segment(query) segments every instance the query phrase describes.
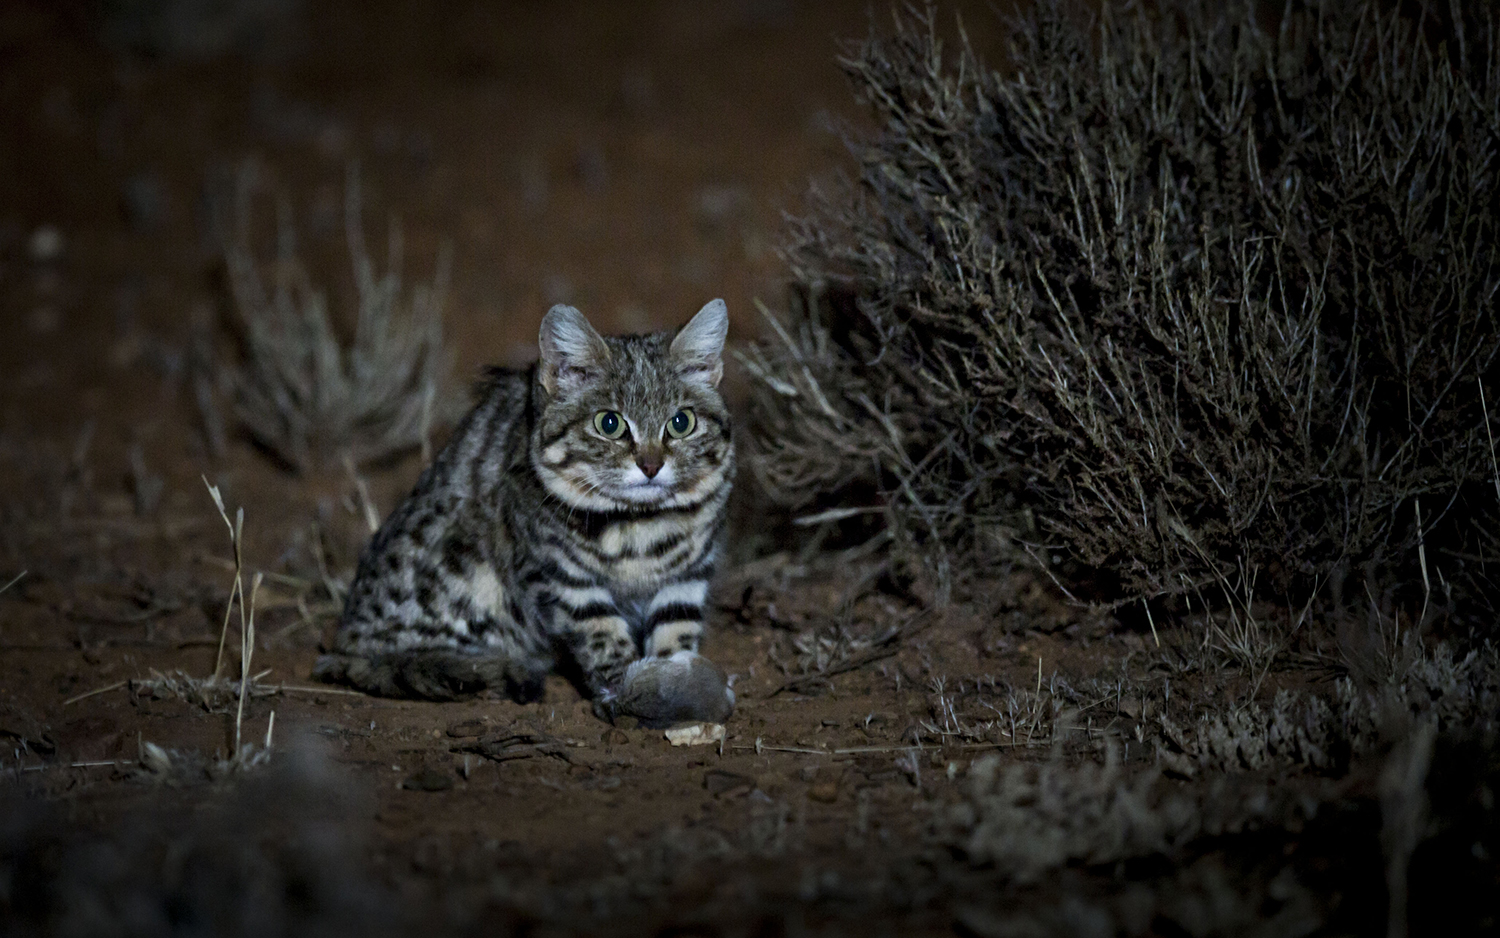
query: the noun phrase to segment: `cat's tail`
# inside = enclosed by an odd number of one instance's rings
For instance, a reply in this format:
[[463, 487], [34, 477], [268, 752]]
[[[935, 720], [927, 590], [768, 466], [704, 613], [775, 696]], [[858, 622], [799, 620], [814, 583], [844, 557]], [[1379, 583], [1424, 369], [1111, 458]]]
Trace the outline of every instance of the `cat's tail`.
[[451, 649], [414, 649], [398, 653], [353, 654], [333, 653], [320, 655], [313, 669], [313, 678], [327, 682], [345, 684], [377, 696], [452, 700], [468, 698], [486, 689], [500, 690], [519, 702], [530, 702], [542, 697], [545, 674], [527, 670], [507, 656], [478, 654]]

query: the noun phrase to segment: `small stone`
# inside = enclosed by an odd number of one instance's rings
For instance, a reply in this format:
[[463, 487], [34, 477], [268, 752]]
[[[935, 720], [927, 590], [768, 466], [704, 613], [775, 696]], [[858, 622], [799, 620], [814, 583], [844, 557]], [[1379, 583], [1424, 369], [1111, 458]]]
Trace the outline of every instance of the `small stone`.
[[611, 727], [604, 732], [601, 736], [601, 742], [606, 745], [622, 745], [629, 742], [629, 736], [619, 728]]
[[711, 769], [704, 773], [703, 787], [716, 797], [738, 791], [753, 789], [756, 783], [754, 778], [741, 774], [718, 769]]
[[664, 733], [666, 739], [674, 746], [708, 745], [722, 741], [725, 737], [725, 727], [721, 724], [694, 723], [668, 728]]
[[28, 252], [32, 261], [39, 263], [47, 263], [57, 260], [63, 253], [65, 246], [64, 237], [57, 227], [49, 224], [38, 227], [32, 234], [28, 242]]
[[478, 737], [486, 731], [486, 724], [480, 719], [469, 719], [452, 723], [446, 729], [447, 736], [454, 738]]
[[837, 800], [839, 789], [839, 779], [831, 778], [816, 783], [809, 788], [808, 795], [812, 800], [824, 803], [832, 803]]
[[154, 774], [165, 776], [171, 773], [172, 767], [172, 760], [168, 752], [162, 747], [150, 741], [142, 741], [140, 745], [140, 762], [143, 768]]
[[454, 779], [451, 773], [432, 768], [426, 768], [407, 778], [402, 784], [402, 788], [408, 790], [431, 792], [445, 791], [454, 787]]

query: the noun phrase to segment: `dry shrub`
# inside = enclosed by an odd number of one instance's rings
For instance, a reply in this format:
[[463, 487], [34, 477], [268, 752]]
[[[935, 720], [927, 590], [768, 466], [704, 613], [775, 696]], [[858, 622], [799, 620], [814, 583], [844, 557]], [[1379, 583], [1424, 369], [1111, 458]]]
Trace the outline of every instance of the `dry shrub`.
[[[1131, 767], [1114, 741], [1104, 745], [1104, 761], [1054, 759], [1032, 764], [988, 753], [970, 764], [965, 795], [934, 811], [934, 835], [966, 859], [1016, 883], [1039, 883], [1065, 866], [1128, 870], [1131, 883], [1152, 886], [1157, 913], [1172, 917], [1170, 898], [1177, 890], [1170, 877], [1152, 881], [1153, 870], [1176, 869], [1178, 879], [1208, 855], [1231, 857], [1240, 868], [1229, 894], [1242, 894], [1257, 881], [1279, 880], [1324, 907], [1313, 917], [1368, 915], [1375, 909], [1344, 907], [1328, 897], [1389, 889], [1388, 922], [1416, 923], [1439, 914], [1492, 920], [1492, 903], [1467, 899], [1468, 885], [1494, 875], [1493, 857], [1487, 846], [1498, 834], [1492, 789], [1500, 774], [1496, 708], [1500, 693], [1500, 654], [1488, 642], [1460, 657], [1441, 645], [1429, 649], [1412, 638], [1413, 665], [1405, 677], [1360, 692], [1344, 680], [1332, 698], [1282, 691], [1271, 706], [1212, 711], [1185, 730], [1162, 715], [1165, 740], [1154, 767]], [[1319, 883], [1328, 861], [1305, 862], [1321, 854], [1342, 867]], [[1252, 906], [1249, 921], [1276, 913], [1277, 906]], [[1171, 860], [1169, 867], [1140, 862], [1151, 857]], [[1165, 779], [1162, 769], [1192, 782]], [[1442, 894], [1462, 909], [1445, 909]]]
[[[1125, 888], [1113, 894], [1073, 887], [1063, 892], [1064, 904], [1091, 906], [1092, 928], [1057, 920], [1045, 908], [987, 896], [975, 905], [990, 907], [975, 920], [977, 934], [1243, 934], [1376, 933], [1383, 920], [1392, 934], [1422, 933], [1452, 918], [1482, 927], [1493, 921], [1492, 903], [1473, 894], [1495, 869], [1485, 845], [1495, 837], [1493, 804], [1487, 794], [1499, 768], [1492, 739], [1485, 741], [1438, 736], [1430, 721], [1390, 740], [1390, 750], [1366, 760], [1360, 771], [1379, 780], [1362, 786], [1311, 777], [1275, 782], [1248, 774], [1185, 785], [1167, 780], [1155, 769], [1129, 769], [1110, 752], [1103, 764], [1009, 763], [993, 754], [973, 761], [964, 797], [933, 812], [935, 839], [1001, 882], [1038, 887], [1092, 868]], [[1028, 916], [1043, 919], [1032, 927], [1018, 927]]]
[[[342, 335], [327, 298], [298, 256], [290, 208], [253, 161], [242, 165], [231, 188], [214, 202], [215, 223], [244, 346], [243, 362], [226, 367], [238, 417], [253, 440], [297, 471], [330, 466], [347, 457], [358, 463], [386, 458], [424, 446], [436, 421], [449, 418], [450, 405], [442, 396], [453, 356], [443, 345], [442, 308], [448, 284], [450, 251], [440, 251], [432, 280], [402, 289], [403, 245], [399, 225], [391, 224], [385, 273], [380, 273], [368, 254], [361, 218], [359, 173], [351, 167], [346, 184], [344, 225], [357, 299], [351, 336]], [[277, 205], [275, 261], [263, 264], [254, 245], [254, 208], [269, 193]]]
[[1409, 631], [1403, 639], [1408, 656], [1402, 671], [1373, 686], [1361, 687], [1348, 677], [1337, 680], [1330, 695], [1279, 690], [1265, 707], [1251, 699], [1233, 706], [1211, 706], [1182, 723], [1163, 711], [1157, 718], [1162, 737], [1157, 747], [1158, 760], [1182, 776], [1195, 776], [1201, 771], [1267, 771], [1294, 767], [1334, 773], [1347, 769], [1349, 760], [1376, 751], [1382, 739], [1408, 731], [1411, 722], [1427, 723], [1446, 734], [1473, 733], [1496, 739], [1500, 731], [1500, 649], [1485, 641], [1461, 656], [1443, 642], [1429, 648]]
[[1479, 5], [1409, 18], [1367, 4], [1174, 1], [1145, 7], [1036, 4], [1013, 22], [1004, 70], [988, 68], [966, 41], [949, 51], [937, 37], [932, 15], [897, 15], [893, 34], [873, 35], [842, 60], [880, 130], [849, 137], [859, 176], [813, 190], [810, 214], [794, 223], [786, 250], [799, 286], [776, 336], [744, 357], [754, 377], [757, 478], [775, 498], [830, 519], [877, 512], [903, 555], [947, 583], [955, 572], [1018, 556], [1093, 572], [1095, 598], [1110, 601], [1232, 587], [1237, 571], [1262, 570], [1273, 591], [1302, 595], [1347, 573], [1415, 578], [1419, 543], [1447, 584], [1493, 559], [1494, 469], [1481, 398], [1498, 395], [1496, 135], [1500, 135], [1500, 72], [1495, 15]]
[[[1205, 833], [1212, 834], [1246, 822], [1242, 815], [1296, 811], [1295, 801], [1274, 805], [1264, 797], [1265, 788], [1248, 782], [1243, 792], [1221, 782], [1212, 791], [1182, 790], [1163, 785], [1156, 771], [1131, 771], [1120, 764], [1117, 748], [1111, 747], [1103, 764], [1088, 762], [1071, 767], [1056, 759], [1043, 764], [1009, 763], [996, 754], [975, 759], [968, 774], [968, 798], [952, 805], [936, 819], [940, 838], [958, 846], [971, 861], [995, 865], [1020, 882], [1032, 882], [1068, 863], [1107, 864], [1145, 855], [1164, 854]], [[1247, 791], [1263, 797], [1244, 797]]]

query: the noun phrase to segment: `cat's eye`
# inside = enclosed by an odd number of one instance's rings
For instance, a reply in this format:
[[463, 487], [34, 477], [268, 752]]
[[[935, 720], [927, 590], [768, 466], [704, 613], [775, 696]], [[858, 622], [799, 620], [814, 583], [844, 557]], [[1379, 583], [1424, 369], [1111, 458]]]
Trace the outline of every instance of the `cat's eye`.
[[685, 408], [677, 412], [667, 424], [667, 434], [674, 439], [681, 439], [691, 433], [696, 426], [696, 416], [691, 408]]
[[612, 411], [600, 411], [594, 418], [594, 427], [599, 434], [610, 440], [619, 440], [625, 435], [627, 427], [623, 418], [619, 413]]

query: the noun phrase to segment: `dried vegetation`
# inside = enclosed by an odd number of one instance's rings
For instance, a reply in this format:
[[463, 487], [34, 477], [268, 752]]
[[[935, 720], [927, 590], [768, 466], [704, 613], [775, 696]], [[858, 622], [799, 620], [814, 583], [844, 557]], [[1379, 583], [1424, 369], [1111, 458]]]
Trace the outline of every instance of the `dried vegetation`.
[[[363, 228], [358, 169], [350, 169], [345, 189], [344, 226], [357, 300], [351, 335], [340, 331], [344, 323], [330, 310], [329, 293], [317, 285], [299, 258], [289, 202], [266, 181], [264, 171], [248, 161], [214, 201], [214, 220], [245, 353], [239, 363], [221, 365], [240, 423], [257, 443], [286, 464], [301, 471], [338, 465], [341, 460], [364, 463], [427, 447], [434, 424], [452, 417], [450, 403], [443, 396], [452, 357], [443, 344], [442, 315], [451, 258], [447, 247], [440, 252], [431, 281], [403, 288], [403, 241], [399, 224], [391, 222], [385, 273], [381, 273], [369, 255]], [[256, 248], [255, 207], [272, 194], [276, 210], [274, 260], [265, 264]], [[210, 405], [204, 406], [210, 441], [219, 422]], [[210, 395], [200, 384], [200, 404]]]
[[1266, 771], [1291, 768], [1331, 772], [1347, 770], [1350, 759], [1377, 750], [1382, 741], [1407, 733], [1414, 722], [1431, 722], [1437, 730], [1451, 734], [1475, 734], [1493, 740], [1500, 731], [1500, 653], [1487, 642], [1460, 656], [1444, 643], [1429, 648], [1409, 634], [1404, 641], [1405, 665], [1399, 672], [1372, 686], [1363, 688], [1347, 677], [1336, 681], [1332, 694], [1300, 693], [1282, 689], [1264, 706], [1252, 700], [1203, 710], [1180, 724], [1164, 711], [1159, 719], [1161, 733], [1160, 762], [1187, 776], [1204, 769], [1227, 771]]
[[1103, 602], [1208, 592], [1215, 605], [1234, 604], [1243, 571], [1276, 596], [1305, 597], [1329, 585], [1337, 601], [1347, 581], [1417, 583], [1418, 549], [1434, 568], [1427, 582], [1481, 597], [1495, 549], [1496, 489], [1486, 398], [1493, 400], [1500, 340], [1495, 161], [1500, 135], [1500, 26], [1488, 7], [1422, 5], [1413, 17], [1372, 3], [1217, 4], [1186, 0], [1147, 7], [1036, 4], [1014, 21], [1004, 61], [986, 63], [966, 42], [944, 48], [933, 15], [897, 15], [895, 29], [852, 48], [843, 63], [880, 129], [849, 136], [858, 176], [817, 187], [786, 248], [798, 285], [773, 338], [744, 357], [753, 376], [758, 479], [770, 493], [796, 509], [848, 525], [875, 514], [900, 556], [945, 583], [999, 560], [1029, 559]]
[[[1094, 904], [1094, 913], [1127, 934], [1142, 930], [1147, 919], [1163, 916], [1195, 934], [1254, 925], [1268, 933], [1291, 933], [1318, 926], [1362, 931], [1385, 921], [1394, 934], [1437, 914], [1438, 896], [1454, 902], [1443, 910], [1474, 924], [1492, 922], [1493, 910], [1455, 885], [1482, 878], [1495, 828], [1492, 793], [1500, 772], [1495, 756], [1500, 698], [1500, 655], [1487, 644], [1463, 656], [1408, 640], [1409, 666], [1402, 676], [1363, 690], [1343, 679], [1332, 698], [1282, 690], [1269, 706], [1177, 703], [1179, 724], [1162, 700], [1149, 734], [1157, 740], [1154, 763], [1131, 763], [1107, 724], [1099, 738], [1104, 760], [1063, 758], [1066, 749], [1089, 740], [1053, 730], [1053, 758], [1033, 764], [991, 753], [972, 762], [965, 797], [935, 811], [934, 835], [973, 863], [1019, 885], [1043, 882], [1067, 866], [1126, 869], [1134, 891]], [[1328, 888], [1330, 869], [1334, 878], [1385, 880], [1384, 907], [1337, 902]], [[1183, 890], [1222, 900], [1183, 904]], [[1233, 857], [1236, 871], [1214, 870], [1214, 858]], [[1309, 865], [1303, 859], [1326, 854], [1334, 862]], [[1215, 881], [1192, 883], [1207, 868]], [[1041, 933], [1071, 931], [1060, 924]], [[1420, 889], [1422, 904], [1408, 906]], [[1170, 777], [1197, 779], [1186, 786]]]

